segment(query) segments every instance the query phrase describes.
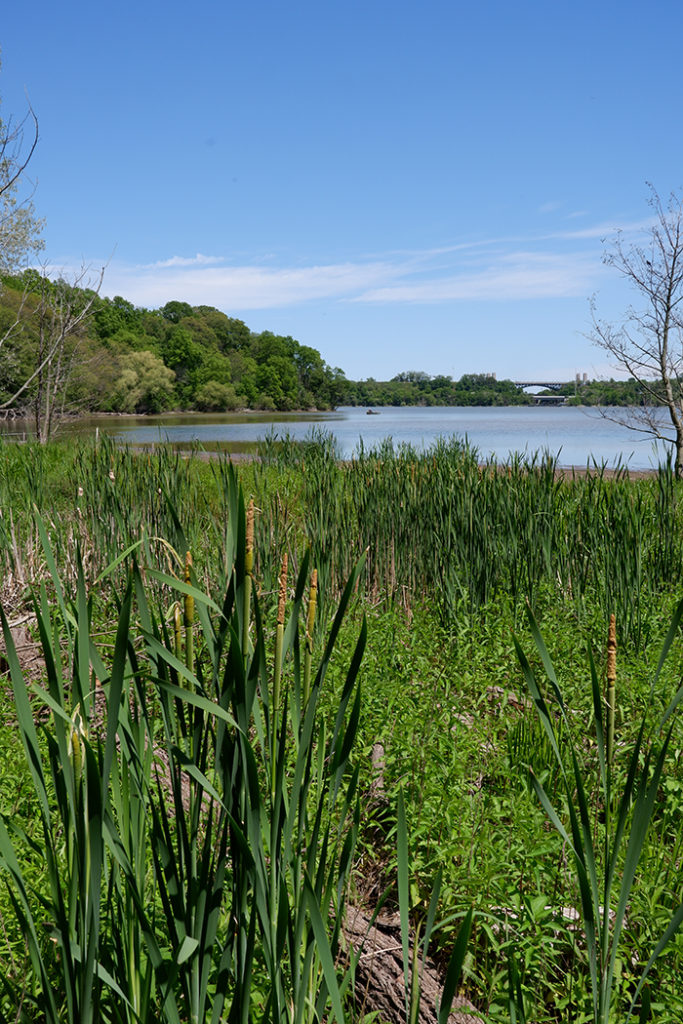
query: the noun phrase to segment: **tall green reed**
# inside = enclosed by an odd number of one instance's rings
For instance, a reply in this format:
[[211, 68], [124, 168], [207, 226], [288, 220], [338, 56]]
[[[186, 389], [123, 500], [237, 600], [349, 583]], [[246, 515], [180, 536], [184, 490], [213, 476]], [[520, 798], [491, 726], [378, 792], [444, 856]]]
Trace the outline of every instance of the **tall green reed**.
[[[550, 687], [550, 699], [545, 697], [535, 672], [517, 639], [514, 643], [531, 698], [561, 774], [564, 800], [554, 802], [543, 782], [532, 774], [532, 785], [547, 816], [570, 853], [576, 882], [591, 986], [591, 1013], [595, 1024], [606, 1024], [616, 1016], [628, 1020], [640, 1002], [639, 1019], [649, 1020], [649, 993], [645, 987], [652, 968], [683, 923], [683, 902], [675, 909], [645, 964], [638, 964], [639, 974], [627, 1001], [616, 989], [617, 963], [639, 865], [658, 802], [678, 710], [683, 700], [683, 685], [669, 700], [654, 729], [648, 729], [648, 713], [644, 715], [625, 761], [617, 771], [614, 734], [615, 682], [616, 677], [613, 623], [610, 634], [607, 700], [603, 695], [594, 661], [589, 661], [593, 708], [593, 739], [598, 771], [597, 790], [592, 797], [593, 784], [579, 746], [572, 738], [571, 711], [566, 707], [558, 679], [532, 612], [527, 612], [535, 647]], [[683, 605], [681, 601], [671, 622], [651, 684], [650, 703], [661, 701], [657, 688], [661, 673], [683, 619]], [[511, 968], [512, 996], [519, 1019], [525, 1019], [517, 968]], [[558, 739], [558, 721], [562, 724], [566, 745]]]
[[[350, 763], [360, 712], [358, 673], [366, 638], [363, 625], [329, 729], [321, 716], [320, 699], [341, 625], [357, 584], [360, 565], [345, 586], [315, 670], [311, 664], [316, 597], [305, 602], [310, 562], [304, 556], [291, 599], [283, 573], [275, 672], [271, 671], [271, 636], [252, 582], [244, 502], [234, 472], [226, 472], [231, 522], [222, 524], [231, 569], [220, 604], [200, 588], [185, 542], [177, 552], [178, 572], [166, 572], [146, 560], [154, 551], [142, 537], [108, 567], [117, 609], [114, 644], [109, 654], [99, 648], [92, 620], [93, 599], [80, 570], [73, 597], [62, 583], [46, 528], [39, 527], [57, 606], [53, 609], [44, 586], [35, 602], [47, 675], [46, 687], [30, 684], [19, 662], [4, 612], [3, 625], [21, 733], [39, 805], [41, 841], [31, 839], [17, 824], [0, 819], [0, 859], [29, 952], [33, 976], [23, 1004], [50, 1021], [216, 1021], [342, 1019], [353, 966], [340, 967], [340, 931], [358, 824], [358, 769]], [[23, 858], [46, 857], [46, 890], [28, 884]], [[179, 646], [172, 615], [179, 602], [184, 607], [185, 631]], [[50, 721], [40, 730], [33, 719], [36, 706], [49, 708]], [[168, 509], [177, 537], [183, 538], [176, 510]], [[19, 1002], [19, 979], [7, 979], [8, 989]], [[128, 573], [122, 586], [115, 582], [125, 561]]]
[[[362, 445], [348, 464], [335, 459], [333, 445], [321, 437], [300, 446], [285, 437], [261, 452], [266, 463], [289, 475], [286, 494], [256, 478], [257, 502], [262, 511], [261, 528], [276, 544], [284, 542], [293, 553], [293, 517], [300, 523], [299, 542], [309, 542], [327, 591], [336, 587], [362, 552], [367, 552], [363, 580], [366, 591], [378, 602], [409, 604], [426, 599], [437, 602], [446, 624], [465, 613], [475, 614], [495, 596], [504, 593], [521, 613], [527, 601], [533, 604], [547, 592], [572, 602], [580, 618], [596, 607], [604, 616], [616, 610], [620, 634], [641, 648], [649, 641], [648, 609], [653, 599], [676, 583], [683, 545], [675, 479], [665, 464], [651, 479], [631, 480], [624, 466], [608, 473], [606, 466], [589, 467], [585, 474], [562, 473], [549, 453], [514, 456], [501, 465], [482, 461], [475, 449], [456, 439], [442, 440], [423, 453], [407, 445], [395, 447], [389, 439], [371, 450]], [[281, 525], [289, 521], [285, 543]]]

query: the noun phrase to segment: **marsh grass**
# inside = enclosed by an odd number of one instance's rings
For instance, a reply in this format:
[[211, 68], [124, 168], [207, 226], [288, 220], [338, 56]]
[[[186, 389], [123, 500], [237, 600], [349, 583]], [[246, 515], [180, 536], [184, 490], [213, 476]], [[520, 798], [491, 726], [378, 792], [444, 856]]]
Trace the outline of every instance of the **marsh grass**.
[[[595, 752], [598, 760], [598, 786], [595, 792], [578, 745], [572, 740], [569, 715], [552, 662], [532, 613], [528, 611], [531, 631], [550, 689], [550, 697], [546, 697], [520, 644], [516, 641], [517, 652], [533, 703], [562, 777], [564, 800], [552, 800], [544, 783], [532, 772], [531, 782], [542, 807], [570, 853], [579, 896], [579, 904], [590, 979], [592, 1019], [597, 1024], [607, 1024], [614, 1016], [628, 1021], [639, 1003], [639, 1020], [650, 1019], [650, 993], [645, 984], [654, 965], [683, 923], [683, 901], [675, 908], [644, 965], [639, 963], [625, 1008], [618, 1005], [617, 964], [636, 877], [660, 793], [678, 710], [683, 700], [683, 687], [676, 688], [654, 728], [649, 731], [647, 715], [643, 716], [617, 782], [613, 754], [616, 667], [614, 661], [614, 621], [610, 623], [607, 700], [602, 691], [593, 659], [590, 664]], [[660, 676], [683, 617], [682, 601], [670, 626], [650, 688], [650, 700], [658, 698]], [[525, 1019], [517, 969], [513, 965], [510, 979], [518, 1018]], [[569, 743], [559, 741], [556, 720], [562, 721]]]
[[[615, 611], [620, 635], [642, 649], [648, 643], [650, 623], [646, 612], [655, 596], [675, 584], [683, 552], [676, 484], [667, 463], [651, 479], [631, 481], [624, 467], [608, 474], [604, 466], [570, 477], [559, 472], [554, 458], [544, 452], [524, 458], [511, 457], [506, 464], [481, 463], [477, 451], [460, 440], [441, 440], [425, 453], [387, 441], [372, 450], [361, 445], [353, 461], [339, 463], [332, 440], [317, 433], [308, 444], [297, 444], [285, 436], [261, 448], [263, 463], [284, 472], [299, 471], [299, 491], [294, 500], [300, 507], [303, 529], [322, 577], [334, 589], [362, 553], [368, 551], [362, 583], [372, 599], [408, 608], [427, 597], [436, 602], [445, 625], [463, 614], [476, 615], [501, 593], [507, 595], [521, 615], [527, 602], [534, 606], [541, 590], [552, 585], [558, 598], [571, 602], [579, 619], [597, 606], [604, 617]], [[258, 496], [265, 529], [276, 539], [282, 517], [280, 495]]]
[[[15, 822], [0, 818], [0, 860], [32, 966], [26, 978], [4, 973], [3, 1020], [38, 1014], [46, 1021], [203, 1021], [264, 1019], [296, 1022], [343, 1018], [342, 998], [350, 976], [338, 966], [339, 933], [358, 825], [357, 770], [350, 761], [361, 706], [357, 678], [366, 636], [362, 626], [330, 730], [319, 721], [318, 705], [339, 630], [355, 586], [357, 571], [345, 588], [304, 699], [301, 650], [309, 560], [304, 558], [291, 603], [285, 575], [279, 609], [281, 632], [276, 657], [278, 686], [269, 667], [268, 638], [256, 594], [249, 595], [247, 519], [235, 476], [227, 500], [235, 513], [226, 536], [233, 570], [221, 605], [199, 588], [187, 550], [177, 553], [182, 567], [176, 576], [145, 562], [149, 547], [142, 537], [126, 557], [127, 579], [112, 595], [117, 612], [112, 647], [105, 657], [93, 637], [92, 598], [80, 567], [72, 597], [60, 580], [47, 529], [38, 521], [57, 606], [43, 585], [33, 600], [46, 668], [45, 685], [33, 686], [23, 673], [4, 611], [2, 622], [18, 723], [37, 803], [40, 838], [33, 838]], [[181, 652], [165, 612], [181, 601], [185, 631]], [[21, 862], [44, 858], [45, 886], [37, 885]], [[49, 708], [49, 721], [38, 730], [34, 715], [40, 706]], [[117, 576], [122, 564], [116, 560], [99, 581]]]
[[[32, 954], [23, 945], [6, 888], [0, 906], [11, 945], [3, 1011], [22, 1000], [28, 1018], [44, 998], [41, 957], [60, 1013], [66, 1013], [68, 983], [77, 995], [91, 985], [104, 1020], [240, 1018], [246, 1004], [254, 1020], [348, 1015], [352, 966], [341, 957], [337, 912], [358, 854], [368, 875], [394, 885], [398, 868], [398, 793], [403, 792], [410, 883], [408, 921], [424, 930], [433, 890], [441, 889], [430, 945], [445, 966], [466, 912], [475, 905], [470, 949], [464, 964], [466, 990], [492, 1020], [509, 1020], [508, 984], [519, 987], [534, 1024], [567, 1019], [571, 1007], [590, 1007], [589, 976], [574, 933], [545, 908], [578, 904], [566, 857], [527, 786], [529, 763], [559, 809], [565, 784], [547, 732], [528, 710], [511, 637], [524, 629], [530, 600], [554, 664], [562, 665], [570, 734], [553, 718], [560, 752], [578, 735], [580, 762], [596, 786], [600, 759], [581, 737], [594, 715], [583, 650], [590, 641], [604, 662], [607, 616], [616, 609], [621, 666], [617, 689], [613, 793], [627, 784], [622, 750], [635, 743], [642, 714], [655, 715], [645, 671], [679, 585], [682, 540], [677, 483], [665, 467], [651, 479], [631, 481], [625, 473], [562, 477], [546, 456], [493, 467], [462, 443], [444, 442], [425, 454], [385, 445], [342, 465], [325, 439], [306, 448], [285, 445], [236, 472], [227, 459], [188, 460], [165, 448], [139, 455], [106, 442], [61, 449], [0, 445], [0, 554], [3, 602], [9, 621], [39, 609], [33, 632], [46, 652], [45, 678], [38, 692], [20, 662], [12, 680], [51, 721], [23, 742], [31, 758], [21, 765], [14, 730], [1, 785], [6, 825], [29, 906], [12, 890], [28, 929], [33, 914], [37, 944]], [[678, 819], [657, 800], [614, 970], [614, 989], [633, 992], [632, 957], [645, 964], [677, 908]], [[50, 812], [65, 907], [79, 886], [99, 884], [102, 893], [94, 970], [72, 955], [69, 982], [60, 945], [87, 950], [92, 919], [66, 915], [60, 929], [46, 880], [38, 759]], [[62, 815], [82, 813], [105, 765], [111, 708], [116, 718], [107, 792], [100, 788], [102, 853], [69, 863]], [[683, 1013], [678, 982], [683, 951], [676, 940], [652, 968], [654, 1011], [666, 1022]], [[370, 749], [378, 739], [385, 747], [385, 794], [381, 808], [371, 806]], [[672, 756], [659, 790], [680, 803], [681, 770]], [[288, 561], [284, 619], [277, 609], [284, 554]], [[61, 743], [81, 774], [67, 785]], [[519, 953], [517, 981], [508, 979], [507, 952]], [[63, 704], [50, 705], [52, 679], [62, 682]], [[541, 678], [544, 664], [532, 640], [531, 669]], [[123, 680], [118, 706], [112, 688], [115, 660]], [[676, 675], [670, 658], [659, 675], [663, 689]], [[367, 651], [359, 666], [363, 616], [368, 616]], [[253, 542], [247, 543], [247, 507], [253, 498]], [[62, 730], [55, 754], [46, 739]], [[12, 719], [15, 696], [2, 706]], [[99, 883], [87, 872], [101, 863]]]

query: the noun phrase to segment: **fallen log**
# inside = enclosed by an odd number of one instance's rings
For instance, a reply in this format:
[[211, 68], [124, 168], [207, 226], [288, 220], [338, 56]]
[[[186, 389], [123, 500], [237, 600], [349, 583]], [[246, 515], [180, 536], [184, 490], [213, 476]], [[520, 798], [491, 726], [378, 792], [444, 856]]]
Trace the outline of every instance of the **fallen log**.
[[[348, 904], [343, 930], [348, 949], [359, 955], [355, 975], [355, 997], [357, 1006], [363, 1013], [376, 1012], [382, 1024], [405, 1024], [406, 1017], [404, 972], [399, 915], [378, 916], [373, 925], [370, 918], [362, 909]], [[436, 1005], [441, 995], [442, 983], [435, 965], [427, 960], [421, 966], [421, 995], [417, 1021], [421, 1024], [438, 1024]], [[482, 1024], [483, 1019], [474, 1005], [464, 998], [455, 997], [448, 1020], [450, 1024]], [[410, 951], [412, 963], [412, 941]]]

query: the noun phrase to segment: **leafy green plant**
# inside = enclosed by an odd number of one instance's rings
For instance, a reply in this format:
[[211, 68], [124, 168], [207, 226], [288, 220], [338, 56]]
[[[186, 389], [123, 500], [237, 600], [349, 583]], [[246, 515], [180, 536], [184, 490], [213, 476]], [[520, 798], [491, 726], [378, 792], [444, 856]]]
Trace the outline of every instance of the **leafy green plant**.
[[[66, 596], [44, 526], [39, 523], [57, 605], [53, 610], [44, 587], [35, 602], [47, 679], [45, 687], [31, 684], [20, 665], [6, 615], [1, 615], [17, 715], [39, 809], [41, 841], [0, 817], [0, 866], [9, 885], [14, 911], [27, 943], [34, 980], [22, 1001], [47, 1021], [183, 1022], [268, 1020], [298, 1023], [344, 1017], [343, 1001], [354, 965], [338, 962], [340, 930], [358, 826], [358, 769], [350, 763], [361, 709], [357, 679], [367, 633], [362, 626], [329, 731], [320, 716], [320, 698], [341, 625], [355, 589], [360, 565], [345, 587], [315, 670], [310, 660], [316, 601], [303, 616], [309, 561], [304, 557], [287, 619], [287, 573], [282, 574], [275, 661], [271, 671], [269, 635], [252, 582], [248, 520], [235, 474], [229, 474], [226, 501], [233, 513], [225, 536], [232, 568], [222, 606], [199, 588], [187, 550], [178, 554], [178, 575], [132, 561], [150, 550], [142, 538], [108, 568], [112, 575], [126, 558], [129, 578], [114, 597], [118, 608], [113, 647], [105, 660], [92, 628], [93, 599], [80, 568], [74, 598]], [[31, 884], [22, 863], [29, 856], [46, 859], [46, 888]], [[184, 634], [168, 627], [166, 612], [183, 603]], [[21, 997], [11, 978], [4, 978], [6, 1003], [16, 1015]], [[33, 718], [37, 707], [49, 708], [49, 721], [39, 731]]]
[[[627, 762], [620, 794], [615, 787], [616, 772], [611, 755], [605, 704], [592, 656], [590, 663], [595, 749], [598, 760], [598, 795], [591, 801], [590, 782], [578, 748], [571, 738], [570, 719], [554, 669], [532, 611], [527, 614], [533, 638], [551, 689], [551, 704], [543, 694], [534, 670], [517, 640], [515, 644], [522, 669], [541, 724], [552, 748], [563, 779], [564, 802], [555, 806], [538, 777], [532, 776], [532, 785], [548, 817], [571, 854], [578, 891], [591, 986], [592, 1014], [595, 1024], [606, 1024], [617, 1009], [615, 978], [621, 940], [639, 863], [658, 799], [677, 711], [683, 699], [683, 686], [679, 688], [666, 707], [652, 735], [647, 733], [647, 714], [643, 717]], [[683, 923], [683, 902], [675, 910], [635, 984], [626, 1018], [631, 1016], [640, 998], [640, 1020], [649, 1019], [649, 993], [645, 985], [653, 965]], [[653, 701], [660, 674], [683, 618], [683, 601], [678, 606], [665, 641], [650, 690]], [[558, 741], [557, 718], [563, 723], [569, 750]], [[518, 990], [514, 969], [510, 977], [513, 991]], [[606, 709], [610, 720], [613, 708]], [[518, 1018], [524, 1019], [521, 1007]], [[562, 820], [566, 813], [568, 825]]]
[[[441, 877], [439, 872], [433, 887], [426, 915], [414, 920], [414, 931], [411, 955], [410, 942], [411, 925], [410, 870], [410, 855], [403, 793], [399, 790], [397, 817], [397, 875], [405, 990], [407, 1024], [416, 1024], [419, 1015], [421, 994], [421, 974], [435, 928], [441, 885]], [[443, 981], [443, 988], [438, 1013], [439, 1024], [447, 1024], [453, 1000], [462, 972], [472, 927], [473, 911], [471, 907], [466, 913], [455, 938]]]

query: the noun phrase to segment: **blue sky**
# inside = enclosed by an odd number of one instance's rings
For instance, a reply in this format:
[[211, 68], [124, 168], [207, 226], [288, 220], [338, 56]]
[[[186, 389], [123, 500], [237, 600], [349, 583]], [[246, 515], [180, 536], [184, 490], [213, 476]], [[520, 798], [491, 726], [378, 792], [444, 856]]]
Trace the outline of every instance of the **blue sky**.
[[614, 372], [604, 354], [583, 336], [590, 326], [589, 299], [595, 294], [601, 315], [616, 318], [634, 296], [601, 262], [605, 245], [619, 228], [627, 240], [648, 229], [648, 180], [665, 196], [683, 185], [683, 78], [679, 57], [683, 10], [679, 0], [563, 2], [316, 0], [195, 2], [128, 0], [106, 5], [35, 0], [28, 9], [12, 3], [0, 19], [2, 117], [22, 115], [28, 96], [40, 120], [40, 143], [31, 166], [36, 210], [45, 220], [45, 258], [59, 270], [108, 263], [102, 291], [153, 308], [171, 299], [213, 305], [259, 329], [292, 335], [354, 378], [386, 378], [409, 368], [436, 373], [496, 372], [499, 377], [571, 379], [576, 372], [608, 377]]

